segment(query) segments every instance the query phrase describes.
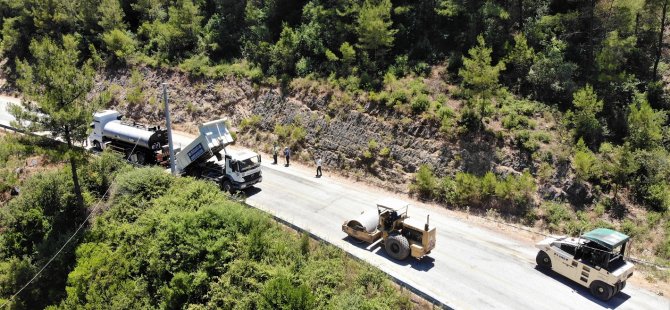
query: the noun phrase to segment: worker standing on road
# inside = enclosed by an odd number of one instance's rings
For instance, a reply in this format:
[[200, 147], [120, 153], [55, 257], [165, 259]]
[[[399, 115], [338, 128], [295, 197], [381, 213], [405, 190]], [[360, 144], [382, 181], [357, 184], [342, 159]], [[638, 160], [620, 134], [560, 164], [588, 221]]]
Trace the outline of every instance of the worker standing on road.
[[288, 147], [286, 146], [284, 149], [284, 153], [286, 160], [286, 167], [288, 167], [290, 163], [289, 160], [290, 162], [290, 151]]
[[276, 165], [278, 164], [278, 147], [276, 143], [274, 143], [273, 148], [273, 157], [274, 161], [273, 164]]
[[317, 168], [316, 173], [316, 177], [319, 178], [322, 176], [322, 169], [321, 171], [322, 160], [320, 156], [318, 158], [317, 156], [316, 162]]

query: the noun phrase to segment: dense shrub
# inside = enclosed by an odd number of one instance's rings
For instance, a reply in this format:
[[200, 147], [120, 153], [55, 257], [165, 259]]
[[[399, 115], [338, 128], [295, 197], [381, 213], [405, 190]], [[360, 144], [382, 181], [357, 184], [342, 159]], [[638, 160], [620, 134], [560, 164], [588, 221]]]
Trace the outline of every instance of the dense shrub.
[[[386, 277], [377, 269], [369, 269], [345, 255], [343, 251], [330, 246], [305, 244], [305, 239], [285, 231], [265, 214], [231, 201], [211, 183], [182, 178], [176, 179], [158, 169], [143, 168], [121, 173], [113, 187], [118, 188], [109, 211], [96, 220], [84, 243], [77, 248], [76, 266], [68, 278], [67, 296], [58, 307], [65, 309], [82, 307], [101, 308], [209, 308], [304, 309], [337, 307], [347, 300], [361, 300], [363, 305], [372, 308], [409, 308], [406, 299], [398, 295]], [[135, 220], [131, 222], [113, 215], [136, 204], [145, 206], [135, 210]], [[375, 280], [376, 289], [368, 290], [370, 282], [355, 282], [345, 285], [347, 278], [355, 279], [364, 275]], [[149, 185], [137, 187], [141, 182]]]
[[418, 170], [416, 174], [414, 183], [412, 187], [413, 191], [417, 192], [420, 196], [428, 198], [432, 196], [436, 188], [437, 181], [434, 175], [431, 167], [427, 165], [421, 165]]

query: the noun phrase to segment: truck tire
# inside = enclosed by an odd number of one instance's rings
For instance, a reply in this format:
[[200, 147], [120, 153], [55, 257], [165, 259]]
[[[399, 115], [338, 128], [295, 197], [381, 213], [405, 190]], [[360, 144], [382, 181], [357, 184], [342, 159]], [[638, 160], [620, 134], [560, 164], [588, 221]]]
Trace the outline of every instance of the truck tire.
[[102, 149], [101, 145], [99, 141], [94, 141], [93, 144], [93, 148], [98, 151], [102, 151]]
[[549, 256], [546, 252], [542, 251], [539, 251], [536, 257], [536, 262], [538, 266], [544, 269], [551, 269], [552, 265], [551, 260]]
[[601, 281], [594, 281], [590, 286], [590, 291], [592, 295], [596, 297], [602, 301], [607, 301], [611, 299], [614, 294], [614, 290], [613, 287]]
[[221, 185], [221, 189], [225, 192], [229, 192], [228, 193], [232, 192], [232, 185], [230, 181], [228, 180], [224, 180]]
[[410, 251], [408, 240], [403, 236], [398, 234], [394, 234], [389, 236], [385, 242], [385, 249], [388, 255], [397, 260], [402, 260], [406, 259], [409, 255]]

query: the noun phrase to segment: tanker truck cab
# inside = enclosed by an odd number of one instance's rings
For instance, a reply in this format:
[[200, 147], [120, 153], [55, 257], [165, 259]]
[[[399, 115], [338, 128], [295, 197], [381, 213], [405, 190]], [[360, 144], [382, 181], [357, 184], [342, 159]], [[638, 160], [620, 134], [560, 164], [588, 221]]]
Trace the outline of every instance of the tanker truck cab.
[[261, 156], [253, 151], [247, 150], [241, 150], [239, 151], [232, 151], [225, 154], [225, 159], [224, 163], [225, 171], [225, 176], [221, 181], [221, 187], [223, 191], [240, 190], [248, 188], [262, 181], [261, 166]]
[[92, 131], [88, 138], [90, 145], [101, 151], [104, 146], [104, 128], [106, 124], [112, 121], [118, 121], [122, 119], [121, 113], [111, 110], [105, 110], [100, 112], [94, 113], [93, 117], [93, 121], [90, 126]]

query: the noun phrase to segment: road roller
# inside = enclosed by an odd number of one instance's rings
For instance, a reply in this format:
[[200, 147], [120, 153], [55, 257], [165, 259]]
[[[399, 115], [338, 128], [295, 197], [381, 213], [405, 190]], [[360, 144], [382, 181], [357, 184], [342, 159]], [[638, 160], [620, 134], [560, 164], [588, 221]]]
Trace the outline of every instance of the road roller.
[[351, 237], [364, 242], [373, 243], [381, 239], [384, 248], [388, 255], [397, 260], [403, 260], [410, 256], [420, 259], [429, 254], [436, 244], [436, 228], [429, 225], [429, 215], [425, 223], [409, 217], [408, 212], [409, 204], [404, 201], [391, 198], [386, 198], [377, 202], [377, 211], [364, 212], [354, 219], [345, 221], [342, 226], [342, 231], [346, 233]]

